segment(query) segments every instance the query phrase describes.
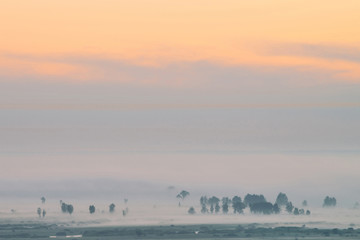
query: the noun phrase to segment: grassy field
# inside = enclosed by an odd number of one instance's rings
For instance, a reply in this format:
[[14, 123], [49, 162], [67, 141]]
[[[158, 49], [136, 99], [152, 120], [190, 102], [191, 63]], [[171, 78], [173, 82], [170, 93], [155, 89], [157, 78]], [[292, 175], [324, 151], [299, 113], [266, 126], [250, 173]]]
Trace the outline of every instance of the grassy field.
[[100, 239], [104, 240], [127, 239], [222, 239], [309, 239], [319, 240], [322, 239], [360, 239], [360, 229], [323, 229], [300, 227], [284, 227], [268, 228], [264, 227], [259, 224], [235, 225], [231, 224], [215, 224], [193, 225], [178, 225], [156, 226], [124, 226], [118, 227], [114, 226], [110, 227], [65, 227], [54, 224], [28, 223], [20, 223], [16, 224], [0, 224], [0, 239], [11, 239], [15, 240], [26, 239], [42, 239], [46, 238], [67, 239], [87, 239], [91, 240]]

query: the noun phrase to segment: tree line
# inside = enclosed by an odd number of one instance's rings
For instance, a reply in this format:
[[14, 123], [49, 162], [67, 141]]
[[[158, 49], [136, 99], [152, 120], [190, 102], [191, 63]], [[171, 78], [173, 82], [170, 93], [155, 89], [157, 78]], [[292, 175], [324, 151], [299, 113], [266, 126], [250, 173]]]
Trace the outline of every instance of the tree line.
[[[311, 214], [310, 210], [293, 206], [292, 202], [290, 201], [285, 193], [280, 192], [277, 197], [275, 203], [268, 202], [262, 194], [259, 195], [255, 194], [248, 194], [244, 197], [244, 201], [240, 196], [228, 197], [222, 197], [221, 199], [215, 196], [210, 197], [204, 196], [200, 196], [200, 205], [201, 207], [200, 212], [203, 214], [216, 214], [221, 212], [224, 214], [228, 214], [232, 207], [233, 214], [240, 214], [244, 213], [244, 209], [249, 208], [251, 213], [258, 214], [263, 214], [267, 215], [272, 214], [279, 214], [283, 209], [290, 214], [299, 215], [309, 215]], [[61, 212], [70, 214], [71, 216], [74, 211], [73, 205], [64, 202], [60, 199], [60, 204]], [[336, 207], [337, 201], [335, 197], [326, 196], [323, 203], [323, 207]], [[179, 200], [184, 201], [191, 194], [187, 191], [183, 190], [176, 196]], [[46, 210], [39, 207], [36, 212], [39, 218], [46, 216]], [[95, 205], [89, 205], [89, 213], [93, 215], [96, 211]], [[114, 213], [116, 206], [113, 202], [109, 206], [109, 213]], [[188, 211], [189, 215], [197, 213], [194, 207], [190, 207]], [[122, 210], [123, 217], [127, 215], [129, 211], [128, 206]], [[308, 203], [305, 199], [302, 203], [302, 207], [307, 207]], [[43, 205], [46, 201], [46, 197], [40, 197]], [[129, 199], [124, 199], [126, 205]], [[181, 204], [179, 201], [179, 207]]]
[[[65, 203], [64, 201], [60, 200], [60, 209], [62, 213], [67, 213], [71, 215], [74, 211], [74, 208], [72, 204]], [[47, 212], [46, 211], [46, 210], [39, 207], [38, 207], [36, 212], [40, 219], [41, 217], [44, 218], [45, 218]], [[113, 203], [112, 203], [108, 206], [109, 210], [109, 213], [114, 213], [116, 205]], [[95, 205], [90, 205], [89, 208], [89, 212], [90, 214], [94, 214], [96, 210], [96, 209]], [[122, 212], [123, 216], [125, 216], [127, 215], [129, 211], [128, 207], [126, 207]], [[45, 196], [40, 198], [42, 204], [45, 204], [46, 200]], [[128, 200], [129, 199], [124, 199], [125, 204], [127, 204]], [[16, 211], [12, 209], [13, 214]]]
[[[279, 214], [283, 209], [290, 214], [297, 215], [309, 215], [311, 214], [310, 210], [303, 209], [309, 205], [305, 199], [302, 203], [302, 208], [293, 206], [293, 203], [290, 201], [285, 193], [280, 192], [277, 197], [275, 203], [272, 203], [266, 200], [266, 199], [263, 195], [253, 194], [248, 194], [244, 197], [244, 201], [240, 196], [235, 196], [231, 198], [227, 197], [222, 197], [221, 199], [215, 196], [210, 197], [204, 196], [200, 196], [200, 212], [203, 214], [216, 214], [221, 212], [224, 214], [228, 214], [231, 207], [234, 214], [240, 214], [244, 213], [244, 209], [249, 208], [251, 213], [256, 214], [263, 214], [267, 215], [274, 214]], [[323, 207], [336, 207], [336, 198], [327, 196], [324, 200]], [[196, 212], [195, 207], [190, 207], [188, 211], [189, 214], [195, 214]]]

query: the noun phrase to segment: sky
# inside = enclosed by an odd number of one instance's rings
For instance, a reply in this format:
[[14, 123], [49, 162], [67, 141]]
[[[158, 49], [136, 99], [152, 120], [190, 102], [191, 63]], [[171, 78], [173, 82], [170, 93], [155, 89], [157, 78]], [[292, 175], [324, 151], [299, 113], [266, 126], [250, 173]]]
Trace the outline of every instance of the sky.
[[[130, 1], [100, 0], [86, 1], [52, 0], [2, 0], [0, 4], [0, 178], [7, 181], [54, 180], [73, 178], [107, 178], [127, 180], [157, 181], [180, 185], [196, 185], [217, 184], [238, 187], [238, 182], [244, 182], [244, 189], [259, 191], [275, 186], [276, 190], [298, 186], [305, 192], [314, 193], [321, 186], [335, 186], [340, 194], [350, 183], [360, 180], [356, 170], [360, 169], [360, 37], [360, 2], [356, 0], [342, 2], [329, 0], [308, 1], [262, 0], [247, 1], [229, 0], [218, 1], [198, 0], [134, 0]], [[360, 192], [347, 189], [347, 194], [360, 199]]]

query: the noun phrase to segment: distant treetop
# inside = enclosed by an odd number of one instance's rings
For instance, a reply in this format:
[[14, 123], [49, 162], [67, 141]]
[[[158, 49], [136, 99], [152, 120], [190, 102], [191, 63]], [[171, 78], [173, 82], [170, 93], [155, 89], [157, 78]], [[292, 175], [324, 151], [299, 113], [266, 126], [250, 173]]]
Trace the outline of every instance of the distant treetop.
[[288, 202], [288, 198], [287, 195], [281, 192], [280, 192], [277, 197], [276, 202], [275, 202], [279, 207], [286, 206]]
[[262, 195], [251, 194], [247, 194], [244, 199], [244, 203], [246, 206], [250, 206], [252, 204], [257, 203], [266, 202], [266, 200], [264, 196]]
[[326, 198], [324, 200], [323, 207], [335, 207], [337, 203], [336, 199], [334, 198], [336, 197], [332, 197], [326, 196]]
[[191, 194], [187, 191], [183, 190], [176, 196], [176, 197], [182, 200], [183, 200], [188, 196]]

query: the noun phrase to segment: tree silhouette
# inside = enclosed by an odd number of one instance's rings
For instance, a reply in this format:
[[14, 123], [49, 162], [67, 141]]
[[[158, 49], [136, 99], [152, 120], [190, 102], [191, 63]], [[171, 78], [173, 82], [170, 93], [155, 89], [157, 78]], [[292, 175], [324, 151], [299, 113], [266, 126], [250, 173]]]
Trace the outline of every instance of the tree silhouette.
[[115, 211], [115, 204], [113, 203], [109, 205], [109, 211], [110, 213], [114, 213]]
[[293, 214], [295, 215], [299, 215], [300, 213], [298, 208], [295, 208]]
[[45, 204], [46, 200], [47, 199], [43, 196], [42, 198], [41, 196], [41, 200], [42, 204]]
[[299, 209], [299, 215], [304, 215], [305, 214], [305, 210], [303, 209]]
[[206, 196], [202, 196], [200, 199], [201, 209], [201, 213], [206, 214], [204, 213], [208, 213], [207, 205], [208, 203], [208, 198]]
[[210, 212], [213, 213], [215, 209], [215, 212], [219, 212], [220, 208], [219, 204], [220, 200], [220, 199], [214, 196], [208, 199], [208, 203], [210, 204]]
[[196, 213], [194, 207], [190, 207], [188, 211], [188, 213], [192, 215]]
[[[186, 197], [190, 195], [191, 194], [187, 191], [183, 190], [175, 197], [182, 200], [183, 201]], [[180, 203], [179, 201], [179, 205], [180, 207]]]
[[71, 216], [72, 212], [73, 214], [74, 208], [71, 204], [67, 204], [61, 200], [60, 199], [61, 207], [61, 211], [64, 213], [69, 213]]
[[266, 200], [264, 196], [262, 195], [251, 194], [247, 194], [244, 199], [244, 203], [246, 206], [250, 206], [252, 204], [257, 203], [266, 202]]
[[41, 208], [38, 208], [37, 211], [38, 216], [39, 214], [39, 218], [41, 218], [41, 212], [42, 212]]
[[231, 202], [230, 198], [226, 197], [223, 197], [222, 200], [222, 210], [224, 214], [227, 214], [229, 210], [229, 205]]
[[244, 210], [246, 206], [242, 201], [241, 197], [237, 196], [234, 196], [232, 199], [232, 206], [235, 214], [236, 213], [243, 213], [243, 208]]
[[289, 202], [286, 206], [286, 210], [288, 213], [292, 213], [292, 212], [294, 208], [292, 204], [292, 202]]
[[302, 203], [303, 208], [304, 207], [307, 207], [308, 205], [307, 199], [306, 201], [305, 199]]
[[220, 206], [218, 201], [215, 205], [215, 213], [219, 213], [220, 209]]
[[71, 215], [73, 213], [74, 209], [73, 205], [69, 204], [67, 206], [67, 212]]
[[280, 192], [277, 197], [276, 202], [275, 202], [279, 207], [286, 206], [288, 202], [288, 198], [287, 195], [281, 192]]
[[42, 213], [42, 217], [45, 218], [47, 212], [43, 209]]
[[327, 196], [324, 200], [323, 207], [335, 207], [337, 203], [336, 199], [333, 197], [331, 197]]
[[250, 211], [253, 213], [260, 213], [268, 215], [273, 213], [274, 211], [274, 207], [272, 203], [268, 202], [257, 202], [259, 203], [254, 203], [250, 205]]
[[90, 205], [89, 208], [90, 215], [91, 213], [92, 215], [95, 211], [95, 206], [94, 205]]
[[61, 209], [63, 213], [67, 213], [68, 209], [67, 208], [67, 204], [61, 201]]
[[278, 204], [275, 203], [273, 207], [273, 211], [275, 214], [279, 214], [281, 211], [280, 206], [279, 208]]

